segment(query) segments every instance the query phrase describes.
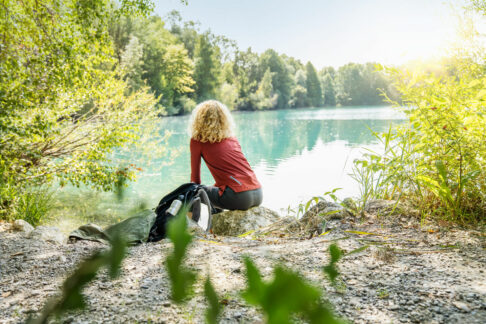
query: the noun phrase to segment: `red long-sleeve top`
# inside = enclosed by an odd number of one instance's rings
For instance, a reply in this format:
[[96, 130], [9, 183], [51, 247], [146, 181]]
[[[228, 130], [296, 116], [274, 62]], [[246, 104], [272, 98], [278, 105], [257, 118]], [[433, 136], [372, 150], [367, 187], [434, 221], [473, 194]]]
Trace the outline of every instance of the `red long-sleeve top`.
[[191, 162], [191, 182], [201, 183], [200, 175], [201, 157], [203, 158], [215, 181], [215, 186], [220, 188], [219, 193], [221, 195], [228, 185], [234, 192], [241, 192], [260, 188], [261, 186], [249, 164], [242, 152], [241, 147], [236, 138], [231, 137], [215, 143], [202, 142], [192, 139], [190, 140]]

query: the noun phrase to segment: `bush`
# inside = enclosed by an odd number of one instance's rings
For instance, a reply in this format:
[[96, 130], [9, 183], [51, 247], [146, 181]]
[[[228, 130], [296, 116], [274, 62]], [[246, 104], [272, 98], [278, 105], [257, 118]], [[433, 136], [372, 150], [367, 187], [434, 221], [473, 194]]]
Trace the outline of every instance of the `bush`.
[[[137, 168], [132, 161], [129, 167], [120, 169], [113, 151], [118, 148], [144, 142], [142, 132], [150, 132], [152, 128], [148, 127], [156, 114], [154, 107], [156, 100], [145, 87], [126, 96], [127, 85], [115, 67], [116, 62], [107, 30], [110, 19], [119, 15], [146, 12], [150, 9], [149, 2], [142, 0], [123, 2], [118, 10], [108, 1], [45, 0], [41, 1], [26, 0], [22, 1], [7, 1], [0, 9], [0, 34], [9, 36], [3, 39], [0, 60], [0, 152], [0, 217], [6, 219], [26, 215], [36, 222], [43, 213], [47, 197], [41, 197], [41, 191], [34, 193], [28, 189], [60, 179], [62, 185], [68, 182], [75, 185], [86, 184], [98, 189], [113, 190], [121, 180], [134, 178]], [[39, 208], [39, 213], [33, 211]]]
[[354, 163], [358, 169], [371, 171], [374, 175], [373, 196], [379, 198], [396, 198], [405, 197], [413, 201], [423, 212], [423, 216], [432, 215], [462, 224], [473, 223], [483, 220], [486, 215], [486, 110], [486, 77], [481, 66], [473, 64], [469, 61], [460, 62], [453, 75], [443, 75], [421, 74], [389, 69], [395, 81], [395, 87], [400, 91], [410, 123], [392, 128], [388, 133], [375, 135], [384, 143], [384, 153], [372, 152]]

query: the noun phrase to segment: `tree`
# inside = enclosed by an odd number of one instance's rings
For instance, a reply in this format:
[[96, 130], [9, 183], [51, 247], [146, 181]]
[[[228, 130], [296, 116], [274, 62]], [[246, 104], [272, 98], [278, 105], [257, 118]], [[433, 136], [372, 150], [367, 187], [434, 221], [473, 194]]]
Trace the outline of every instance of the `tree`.
[[198, 40], [195, 51], [195, 67], [194, 78], [196, 85], [196, 93], [198, 100], [206, 100], [214, 97], [219, 86], [220, 82], [219, 73], [220, 75], [220, 56], [219, 49], [215, 46], [212, 45], [210, 32], [206, 32], [198, 37]]
[[295, 73], [295, 83], [298, 87], [299, 86], [306, 88], [307, 84], [307, 78], [306, 73], [304, 70], [300, 69]]
[[144, 45], [143, 62], [143, 78], [153, 91], [156, 97], [160, 97], [164, 94], [167, 95], [164, 82], [165, 78], [164, 73], [164, 57], [170, 45], [174, 45], [177, 44], [177, 40], [164, 26], [164, 22], [157, 16], [153, 16], [148, 18], [137, 19], [134, 24], [134, 33]]
[[298, 108], [306, 106], [308, 101], [307, 96], [307, 88], [306, 90], [307, 80], [306, 73], [303, 69], [299, 69], [295, 74], [294, 80], [294, 84], [296, 84], [292, 87], [291, 94], [291, 98], [289, 102], [289, 106], [293, 108]]
[[249, 110], [253, 108], [249, 99], [251, 93], [255, 92], [258, 85], [257, 79], [259, 72], [259, 59], [257, 54], [252, 52], [250, 47], [245, 51], [236, 51], [232, 67], [234, 84], [236, 85], [239, 97], [236, 104], [236, 109]]
[[130, 92], [138, 91], [142, 87], [143, 83], [142, 79], [143, 69], [143, 63], [142, 59], [143, 53], [143, 45], [139, 42], [138, 38], [132, 35], [129, 40], [124, 52], [121, 54], [120, 63], [120, 72], [122, 76], [127, 83], [129, 88]]
[[184, 94], [191, 93], [195, 90], [191, 89], [195, 82], [192, 78], [193, 72], [193, 62], [188, 58], [187, 51], [182, 44], [177, 44], [175, 45], [169, 45], [164, 53], [161, 64], [162, 69], [161, 80], [161, 84], [163, 88], [162, 96], [163, 102], [169, 106], [173, 106], [175, 100]]
[[291, 91], [292, 83], [292, 79], [287, 67], [284, 61], [278, 54], [278, 53], [271, 49], [269, 49], [262, 54], [260, 58], [260, 71], [263, 79], [263, 74], [269, 69], [273, 73], [272, 82], [273, 89], [278, 96], [278, 100], [277, 105], [278, 108], [285, 108], [289, 107], [289, 103]]
[[29, 188], [58, 179], [78, 185], [84, 183], [100, 189], [111, 190], [126, 179], [133, 179], [135, 172], [134, 168], [119, 169], [118, 163], [111, 154], [114, 149], [122, 145], [128, 146], [137, 141], [142, 122], [153, 117], [154, 98], [141, 90], [125, 97], [126, 84], [114, 67], [117, 61], [113, 56], [112, 44], [109, 38], [108, 27], [112, 16], [131, 15], [149, 12], [150, 3], [145, 0], [123, 1], [118, 9], [108, 1], [43, 0], [6, 1], [0, 7], [0, 34], [4, 35], [0, 57], [0, 167], [0, 218], [23, 217], [15, 212]]
[[238, 99], [238, 91], [235, 85], [230, 83], [224, 82], [221, 86], [218, 91], [217, 98], [231, 110], [235, 108], [236, 103]]
[[299, 108], [304, 107], [306, 106], [308, 101], [306, 88], [300, 85], [296, 85], [296, 86], [292, 88], [292, 92], [290, 101], [289, 103], [290, 107], [295, 108]]
[[178, 11], [173, 10], [165, 17], [171, 25], [170, 31], [173, 35], [177, 37], [179, 41], [183, 43], [185, 47], [188, 51], [188, 54], [191, 59], [195, 59], [194, 58], [195, 51], [198, 40], [199, 34], [199, 25], [197, 22], [189, 21], [182, 23], [182, 17]]
[[336, 70], [332, 67], [324, 67], [319, 73], [323, 98], [323, 104], [326, 106], [336, 106], [336, 99], [335, 82]]
[[331, 76], [331, 75], [326, 73], [322, 80], [322, 86], [324, 101], [324, 105], [327, 106], [335, 106], [336, 104], [336, 100], [334, 86], [334, 82]]
[[377, 105], [383, 103], [382, 91], [386, 93], [386, 94], [395, 96], [393, 90], [390, 86], [390, 82], [385, 76], [382, 71], [376, 71], [376, 64], [372, 63], [360, 64], [350, 63], [339, 68], [336, 74], [334, 81], [337, 102], [341, 105]]
[[256, 92], [249, 97], [255, 107], [260, 110], [265, 109], [270, 109], [275, 107], [278, 101], [278, 95], [273, 92], [272, 79], [273, 74], [268, 68], [262, 79]]
[[306, 63], [306, 84], [307, 96], [308, 104], [313, 107], [322, 107], [322, 92], [320, 82], [315, 69], [311, 62]]
[[336, 75], [336, 98], [339, 105], [346, 106], [350, 106], [357, 105], [361, 104], [363, 91], [362, 90], [364, 83], [360, 70], [360, 65], [353, 63], [349, 63], [339, 68]]

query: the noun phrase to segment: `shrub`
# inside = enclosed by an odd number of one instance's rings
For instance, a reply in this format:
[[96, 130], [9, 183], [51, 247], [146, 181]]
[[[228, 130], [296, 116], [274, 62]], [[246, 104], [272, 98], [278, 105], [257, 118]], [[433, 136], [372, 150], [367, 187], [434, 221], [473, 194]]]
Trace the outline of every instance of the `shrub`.
[[143, 88], [129, 95], [125, 94], [127, 85], [116, 68], [111, 43], [107, 31], [109, 20], [123, 14], [144, 13], [150, 9], [150, 2], [145, 0], [123, 1], [117, 10], [110, 1], [78, 1], [74, 0], [14, 1], [9, 0], [0, 7], [0, 33], [4, 36], [0, 58], [0, 160], [0, 218], [13, 218], [16, 210], [23, 210], [36, 219], [42, 214], [32, 215], [33, 207], [38, 205], [40, 197], [25, 190], [60, 179], [62, 185], [67, 182], [77, 185], [86, 184], [98, 189], [113, 190], [121, 179], [133, 179], [137, 168], [132, 161], [132, 166], [120, 169], [118, 159], [113, 153], [116, 148], [125, 147], [143, 141], [142, 132], [150, 132], [155, 123], [150, 123], [155, 115], [155, 98]]
[[485, 217], [486, 205], [486, 114], [486, 77], [481, 66], [468, 61], [458, 61], [458, 65], [453, 74], [439, 76], [431, 74], [421, 74], [393, 69], [388, 69], [395, 81], [395, 86], [401, 94], [410, 121], [406, 124], [393, 127], [389, 132], [382, 134], [374, 134], [385, 144], [383, 153], [370, 152], [363, 159], [355, 161], [355, 166], [360, 170], [367, 170], [373, 173], [373, 196], [381, 198], [394, 198], [407, 197], [428, 214], [463, 224], [479, 221]]

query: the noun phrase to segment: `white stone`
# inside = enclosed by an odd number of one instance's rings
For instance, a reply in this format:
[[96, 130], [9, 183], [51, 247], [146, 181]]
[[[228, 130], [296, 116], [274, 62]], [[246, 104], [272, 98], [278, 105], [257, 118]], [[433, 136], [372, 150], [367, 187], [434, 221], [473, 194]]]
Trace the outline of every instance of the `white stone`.
[[24, 220], [20, 219], [16, 220], [15, 220], [12, 225], [12, 229], [16, 231], [22, 231], [20, 232], [30, 233], [34, 228], [33, 226]]
[[66, 242], [66, 237], [59, 229], [55, 227], [43, 226], [39, 226], [33, 230], [29, 235], [29, 238], [40, 240], [53, 242], [58, 244], [62, 244]]

